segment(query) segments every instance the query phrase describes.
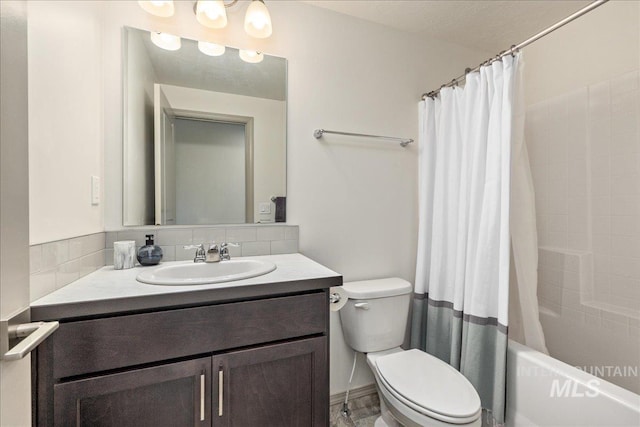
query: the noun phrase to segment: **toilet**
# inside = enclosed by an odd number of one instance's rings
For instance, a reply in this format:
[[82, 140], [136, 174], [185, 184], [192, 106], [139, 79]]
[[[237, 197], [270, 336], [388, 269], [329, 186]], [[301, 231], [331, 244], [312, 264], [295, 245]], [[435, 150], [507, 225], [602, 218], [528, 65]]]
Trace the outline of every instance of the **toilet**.
[[376, 420], [375, 427], [420, 426], [437, 427], [452, 426], [481, 426], [481, 405], [479, 396], [470, 382], [456, 369], [432, 355], [417, 349], [405, 350], [399, 347], [404, 342], [412, 290], [411, 284], [400, 277], [344, 283], [343, 288], [348, 298], [346, 305], [339, 311], [344, 336], [347, 343], [352, 349], [366, 354], [366, 360], [374, 374], [381, 405], [382, 415]]

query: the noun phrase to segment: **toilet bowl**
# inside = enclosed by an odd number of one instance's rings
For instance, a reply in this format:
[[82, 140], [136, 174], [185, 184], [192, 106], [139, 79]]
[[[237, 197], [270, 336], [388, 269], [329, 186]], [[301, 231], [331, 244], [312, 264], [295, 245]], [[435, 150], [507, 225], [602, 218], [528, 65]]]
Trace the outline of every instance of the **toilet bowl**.
[[469, 381], [453, 367], [435, 357], [417, 349], [405, 350], [399, 347], [404, 339], [412, 287], [410, 283], [398, 278], [383, 279], [344, 283], [343, 287], [349, 299], [347, 303], [339, 312], [346, 343], [353, 349], [367, 354], [367, 362], [373, 371], [381, 404], [382, 414], [376, 422], [375, 427], [418, 426], [440, 427], [449, 426], [481, 426], [481, 406], [478, 394]]

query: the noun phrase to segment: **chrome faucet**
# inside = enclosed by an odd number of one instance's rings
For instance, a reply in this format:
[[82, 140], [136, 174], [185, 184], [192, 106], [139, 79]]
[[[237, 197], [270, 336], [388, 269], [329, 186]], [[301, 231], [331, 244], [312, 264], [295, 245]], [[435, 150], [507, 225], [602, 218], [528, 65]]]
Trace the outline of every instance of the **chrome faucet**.
[[230, 260], [231, 258], [229, 251], [229, 246], [234, 247], [238, 247], [239, 245], [235, 243], [222, 243], [220, 246], [220, 260], [222, 261], [226, 260]]
[[196, 249], [195, 257], [194, 258], [194, 263], [203, 262], [207, 261], [207, 256], [205, 252], [204, 245], [205, 244], [200, 244], [196, 245], [188, 245], [184, 246], [184, 249]]
[[194, 260], [195, 263], [201, 262], [214, 263], [231, 259], [229, 251], [229, 246], [234, 247], [238, 247], [239, 245], [235, 243], [223, 243], [219, 245], [213, 243], [209, 245], [209, 249], [205, 251], [205, 244], [191, 245], [184, 246], [184, 249], [196, 249]]
[[216, 244], [210, 244], [208, 249], [206, 253], [206, 257], [205, 262], [210, 263], [220, 262], [222, 258], [221, 256], [221, 252], [222, 252]]

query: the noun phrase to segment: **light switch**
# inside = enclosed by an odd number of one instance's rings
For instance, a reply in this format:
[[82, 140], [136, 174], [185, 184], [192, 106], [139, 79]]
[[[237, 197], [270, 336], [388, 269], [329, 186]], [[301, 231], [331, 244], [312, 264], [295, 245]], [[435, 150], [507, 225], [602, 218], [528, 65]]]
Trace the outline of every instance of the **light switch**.
[[265, 202], [267, 203], [260, 203], [259, 206], [259, 213], [262, 214], [270, 214], [271, 212], [271, 203], [269, 202]]
[[91, 204], [94, 205], [99, 205], [100, 203], [100, 190], [101, 192], [100, 183], [100, 177], [96, 176], [92, 176], [91, 179]]

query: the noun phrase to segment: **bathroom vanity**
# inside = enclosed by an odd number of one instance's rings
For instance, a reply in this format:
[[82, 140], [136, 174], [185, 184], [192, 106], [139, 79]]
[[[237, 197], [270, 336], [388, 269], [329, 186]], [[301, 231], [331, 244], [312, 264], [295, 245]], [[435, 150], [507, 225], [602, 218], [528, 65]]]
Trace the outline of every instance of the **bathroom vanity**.
[[328, 365], [329, 287], [343, 284], [341, 276], [299, 254], [263, 257], [278, 265], [276, 270], [260, 277], [211, 285], [185, 286], [163, 286], [142, 284], [134, 280], [143, 267], [121, 271], [106, 267], [33, 303], [32, 318], [39, 320], [60, 320], [60, 328], [39, 347], [32, 359], [34, 426], [328, 426], [329, 374]]

